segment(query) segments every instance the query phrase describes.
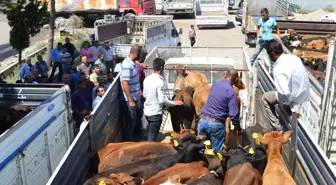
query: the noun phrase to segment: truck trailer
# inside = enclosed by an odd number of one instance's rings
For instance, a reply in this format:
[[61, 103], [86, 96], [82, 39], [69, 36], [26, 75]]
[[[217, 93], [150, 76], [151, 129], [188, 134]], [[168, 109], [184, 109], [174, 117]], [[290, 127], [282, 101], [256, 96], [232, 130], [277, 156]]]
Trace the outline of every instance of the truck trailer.
[[69, 87], [59, 84], [48, 85], [32, 84], [0, 84], [0, 104], [25, 105], [33, 110], [3, 133], [0, 136], [0, 185], [41, 185], [46, 184], [71, 144], [74, 137], [74, 133], [71, 104], [70, 98], [71, 96]]
[[113, 44], [113, 48], [115, 49], [117, 57], [122, 59], [127, 57], [132, 46], [132, 45], [137, 44], [143, 47], [148, 53], [154, 48], [158, 46], [181, 46], [181, 42], [180, 35], [182, 34], [182, 30], [178, 32], [173, 22], [173, 16], [161, 15], [156, 16], [133, 16], [126, 19], [121, 18], [117, 18], [97, 20], [95, 23], [95, 32], [96, 40], [102, 43], [108, 41]]
[[[252, 127], [256, 125], [260, 125], [265, 128], [269, 127], [261, 98], [262, 93], [275, 89], [274, 82], [270, 74], [266, 64], [269, 60], [265, 53], [259, 58], [256, 66], [252, 67], [249, 62], [249, 57], [243, 47], [222, 47], [214, 48], [200, 47], [196, 48], [184, 47], [156, 47], [147, 56], [145, 63], [152, 67], [153, 60], [158, 57], [162, 58], [172, 64], [175, 62], [181, 62], [194, 68], [199, 67], [199, 72], [203, 72], [209, 79], [210, 84], [214, 81], [219, 80], [221, 75], [211, 70], [217, 67], [234, 68], [238, 70], [239, 74], [246, 86], [244, 102], [241, 113], [242, 123], [243, 128]], [[121, 109], [119, 105], [120, 80], [119, 74], [107, 91], [102, 100], [92, 112], [88, 119], [83, 121], [79, 133], [74, 140], [49, 180], [47, 185], [57, 185], [61, 184], [68, 185], [83, 184], [84, 181], [92, 176], [97, 170], [98, 163], [97, 158], [97, 151], [111, 142], [121, 142]], [[283, 114], [283, 110], [280, 106], [277, 111], [288, 129], [292, 129], [294, 133], [291, 138], [289, 143], [283, 146], [282, 154], [284, 162], [298, 185], [312, 184], [336, 184], [335, 170], [318, 143], [312, 138], [305, 121], [305, 116], [309, 114], [312, 110], [306, 109], [302, 104], [301, 109], [303, 117], [297, 120], [295, 116], [290, 116]], [[331, 109], [325, 113], [324, 117], [329, 118], [335, 108], [329, 99], [333, 98], [335, 91], [329, 91], [325, 94], [329, 97], [321, 101], [327, 101], [326, 106]], [[169, 84], [174, 80], [174, 72], [169, 72], [163, 76], [167, 85], [166, 90], [166, 96], [170, 96], [173, 90]], [[328, 69], [332, 69], [336, 64], [335, 57], [335, 43], [333, 43], [330, 52], [330, 65]], [[325, 125], [330, 129], [334, 122], [324, 121], [329, 119], [321, 119], [320, 125]], [[333, 69], [327, 73], [330, 77], [330, 82], [336, 78]], [[163, 123], [169, 125], [169, 113], [165, 113]], [[219, 64], [215, 61], [218, 57], [224, 60], [226, 64]], [[242, 144], [248, 144], [247, 139], [243, 139]], [[162, 129], [168, 128], [165, 124]], [[331, 85], [332, 90], [335, 85]], [[152, 73], [148, 70], [147, 74]], [[203, 71], [211, 71], [206, 73]]]
[[[71, 14], [75, 14], [82, 17], [87, 21], [91, 21], [97, 19], [102, 19], [104, 15], [110, 15], [108, 14], [122, 16], [141, 15], [155, 15], [156, 9], [154, 0], [143, 0], [139, 1], [133, 0], [55, 0], [55, 9], [57, 17], [61, 17], [68, 18]], [[49, 5], [48, 9], [50, 12], [50, 0], [49, 1]]]

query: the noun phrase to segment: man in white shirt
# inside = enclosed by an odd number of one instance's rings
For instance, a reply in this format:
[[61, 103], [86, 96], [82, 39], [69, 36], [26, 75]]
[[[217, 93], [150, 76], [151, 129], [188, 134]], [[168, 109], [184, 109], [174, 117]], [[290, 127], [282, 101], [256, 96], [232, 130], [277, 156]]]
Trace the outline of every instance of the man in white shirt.
[[99, 46], [99, 42], [97, 41], [93, 41], [93, 44], [89, 49], [93, 56], [92, 59], [93, 63], [94, 62], [98, 60], [98, 56], [102, 48], [102, 46]]
[[189, 34], [189, 38], [191, 45], [191, 47], [193, 47], [196, 41], [196, 33], [194, 27], [194, 25], [191, 25], [190, 27]]
[[268, 54], [271, 61], [274, 62], [274, 68], [273, 73], [276, 89], [275, 91], [266, 92], [262, 97], [263, 103], [267, 113], [270, 119], [270, 123], [274, 130], [283, 131], [282, 125], [279, 122], [279, 118], [275, 110], [275, 105], [278, 104], [282, 106], [286, 109], [289, 114], [291, 114], [290, 108], [293, 112], [297, 112], [297, 106], [307, 101], [309, 97], [310, 89], [310, 85], [308, 75], [306, 69], [302, 63], [299, 57], [291, 54], [284, 54], [283, 49], [281, 43], [274, 39], [269, 41], [269, 45], [265, 48]]
[[92, 109], [94, 109], [98, 104], [101, 100], [105, 93], [105, 89], [104, 86], [98, 86], [98, 87], [95, 92], [97, 96], [95, 98], [92, 105]]
[[143, 95], [145, 99], [144, 108], [144, 113], [149, 124], [149, 132], [148, 141], [156, 141], [157, 136], [161, 125], [162, 119], [163, 109], [163, 105], [170, 106], [180, 105], [184, 104], [180, 101], [172, 101], [168, 100], [164, 93], [164, 80], [162, 76], [164, 68], [165, 62], [163, 59], [157, 58], [153, 61], [153, 66], [154, 72], [150, 75], [145, 78], [144, 82], [144, 86]]
[[107, 68], [108, 73], [109, 72], [113, 72], [114, 67], [115, 63], [115, 59], [116, 55], [115, 57], [116, 54], [113, 47], [112, 46], [111, 47], [109, 42], [105, 42], [104, 45], [104, 46], [101, 50], [104, 55], [104, 61]]

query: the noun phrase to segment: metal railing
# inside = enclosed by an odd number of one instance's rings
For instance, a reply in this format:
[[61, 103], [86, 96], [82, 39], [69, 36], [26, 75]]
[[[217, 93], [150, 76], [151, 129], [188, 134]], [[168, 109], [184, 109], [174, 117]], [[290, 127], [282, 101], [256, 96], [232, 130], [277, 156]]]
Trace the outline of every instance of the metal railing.
[[[293, 112], [291, 116], [287, 114], [283, 107], [280, 106], [276, 109], [279, 114], [279, 119], [286, 125], [282, 125], [289, 129], [293, 130], [293, 134], [288, 145], [283, 145], [283, 158], [288, 168], [295, 178], [295, 181], [299, 184], [307, 184], [307, 182], [311, 184], [336, 184], [336, 179], [334, 170], [330, 162], [322, 151], [313, 137], [311, 137], [312, 134], [305, 129], [305, 124], [303, 119], [296, 120]], [[255, 72], [258, 76], [258, 85], [259, 93], [263, 94], [268, 91], [273, 91], [275, 87], [274, 82], [267, 68], [265, 61], [262, 61], [263, 58], [258, 60], [258, 63], [255, 69]], [[263, 122], [260, 120], [256, 120], [260, 123]], [[265, 125], [267, 129], [267, 125]]]

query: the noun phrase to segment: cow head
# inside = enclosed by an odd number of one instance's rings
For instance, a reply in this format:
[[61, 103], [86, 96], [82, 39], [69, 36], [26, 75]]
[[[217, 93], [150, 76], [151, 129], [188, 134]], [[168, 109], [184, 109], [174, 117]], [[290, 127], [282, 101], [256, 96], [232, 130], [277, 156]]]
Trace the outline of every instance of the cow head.
[[234, 86], [238, 88], [240, 90], [242, 90], [246, 88], [246, 87], [241, 78], [239, 77], [238, 77], [234, 84]]
[[262, 144], [267, 145], [267, 150], [280, 150], [281, 153], [281, 151], [282, 145], [288, 142], [290, 137], [291, 137], [293, 133], [292, 131], [288, 131], [283, 134], [280, 132], [271, 132], [267, 133], [264, 135], [262, 135], [258, 133], [257, 136], [256, 140], [257, 140]]
[[174, 94], [178, 94], [179, 93], [184, 89], [185, 85], [185, 78], [183, 76], [179, 75], [176, 77], [176, 80], [174, 86]]
[[177, 65], [173, 67], [176, 69], [177, 76], [182, 76], [183, 77], [187, 76], [186, 69], [187, 68], [186, 65]]

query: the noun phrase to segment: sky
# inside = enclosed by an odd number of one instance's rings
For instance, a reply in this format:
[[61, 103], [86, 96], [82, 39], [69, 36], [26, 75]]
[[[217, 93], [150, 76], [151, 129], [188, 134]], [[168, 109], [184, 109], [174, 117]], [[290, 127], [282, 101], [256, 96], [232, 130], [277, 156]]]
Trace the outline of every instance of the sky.
[[335, 9], [336, 7], [336, 0], [288, 0], [288, 2], [296, 4], [301, 6], [302, 8], [307, 9], [318, 9], [323, 8], [328, 5], [333, 5]]

